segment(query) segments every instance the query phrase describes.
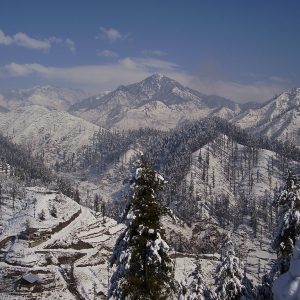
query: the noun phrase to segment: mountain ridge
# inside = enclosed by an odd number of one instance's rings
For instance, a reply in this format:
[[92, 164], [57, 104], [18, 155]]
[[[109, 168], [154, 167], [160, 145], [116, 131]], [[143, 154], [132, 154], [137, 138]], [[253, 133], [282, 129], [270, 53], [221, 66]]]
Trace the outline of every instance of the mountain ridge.
[[10, 110], [23, 106], [34, 105], [39, 105], [47, 107], [49, 109], [66, 110], [72, 105], [79, 101], [88, 96], [88, 94], [78, 89], [65, 88], [47, 85], [45, 86], [35, 86], [32, 88], [27, 89], [11, 90], [7, 91], [3, 93], [0, 99], [0, 105]]
[[231, 110], [234, 116], [239, 110], [238, 105], [230, 100], [221, 97], [213, 96], [208, 97], [199, 92], [184, 86], [178, 82], [163, 75], [155, 74], [139, 82], [125, 86], [120, 86], [115, 90], [102, 97], [91, 97], [80, 102], [70, 107], [69, 112], [105, 128], [110, 128], [135, 129], [137, 126], [144, 127], [148, 126], [165, 130], [175, 127], [180, 119], [194, 119], [206, 116], [218, 107], [225, 106]]
[[300, 144], [300, 133], [299, 129], [300, 119], [300, 87], [291, 91], [282, 93], [256, 108], [251, 108], [238, 115], [231, 120], [231, 122], [236, 124], [241, 127], [263, 135], [266, 135], [274, 139], [278, 139], [284, 141], [286, 140], [293, 141], [299, 148]]

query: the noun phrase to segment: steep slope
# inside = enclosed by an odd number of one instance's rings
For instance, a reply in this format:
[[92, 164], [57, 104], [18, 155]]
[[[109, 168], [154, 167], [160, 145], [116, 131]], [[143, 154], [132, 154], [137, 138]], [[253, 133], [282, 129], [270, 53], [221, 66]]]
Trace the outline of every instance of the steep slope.
[[98, 126], [90, 123], [82, 119], [63, 111], [50, 110], [41, 106], [33, 105], [11, 111], [7, 113], [2, 113], [0, 119], [0, 130], [5, 136], [9, 136], [15, 143], [24, 145], [33, 151], [33, 153], [43, 158], [46, 164], [55, 164], [56, 161], [68, 160], [79, 148], [88, 143], [95, 132], [99, 130]]
[[[275, 211], [273, 211], [272, 202], [278, 192], [279, 188], [284, 184], [287, 167], [283, 167], [282, 157], [274, 152], [268, 150], [251, 148], [235, 142], [225, 135], [221, 135], [192, 154], [190, 170], [186, 176], [186, 188], [190, 193], [187, 199], [189, 205], [194, 204], [189, 199], [193, 197], [196, 202], [192, 209], [198, 211], [195, 224], [195, 228], [202, 228], [201, 236], [194, 235], [192, 239], [197, 245], [203, 244], [215, 233], [211, 230], [212, 225], [205, 227], [205, 223], [214, 218], [219, 226], [230, 231], [239, 251], [244, 252], [243, 257], [247, 261], [246, 266], [255, 282], [259, 279], [262, 263], [269, 270], [275, 255], [271, 248], [272, 233], [274, 228], [275, 216]], [[289, 168], [299, 172], [300, 168], [300, 162], [289, 161]], [[196, 247], [192, 244], [190, 248]]]
[[80, 90], [71, 89], [65, 88], [61, 88], [49, 86], [37, 86], [30, 89], [12, 90], [2, 94], [2, 96], [0, 99], [0, 104], [7, 109], [14, 109], [21, 106], [35, 105], [39, 105], [43, 106], [47, 108], [61, 110], [67, 110], [70, 106], [87, 97], [88, 94]]
[[297, 146], [300, 146], [300, 134], [299, 130], [300, 124], [300, 87], [290, 92], [283, 93], [265, 104], [261, 105], [259, 108], [249, 109], [231, 120], [234, 123], [244, 128], [248, 128], [254, 131], [267, 136], [284, 141], [286, 140], [294, 142]]
[[28, 181], [37, 179], [43, 183], [50, 182], [52, 178], [52, 175], [49, 169], [37, 158], [32, 156], [30, 152], [23, 148], [13, 143], [7, 138], [0, 134], [0, 175], [8, 176], [18, 176]]
[[205, 117], [215, 109], [223, 106], [232, 111], [232, 115], [235, 115], [235, 105], [230, 101], [219, 97], [207, 97], [198, 92], [183, 86], [179, 83], [165, 76], [159, 74], [155, 74], [140, 82], [126, 86], [121, 86], [114, 91], [102, 97], [92, 97], [72, 106], [69, 111], [75, 115], [79, 115], [87, 120], [106, 128], [110, 128], [115, 127], [123, 129], [131, 129], [143, 127], [149, 127], [166, 130], [174, 127], [181, 121], [185, 119], [195, 119]]
[[[193, 184], [194, 192], [201, 199], [212, 202], [216, 198], [227, 197], [233, 205], [243, 198], [248, 197], [259, 201], [263, 198], [271, 199], [274, 195], [275, 190], [284, 184], [284, 168], [281, 156], [270, 150], [250, 148], [236, 142], [225, 135], [221, 135], [208, 144], [193, 153], [190, 171], [186, 177], [188, 184]], [[300, 166], [300, 162], [290, 161], [288, 166], [295, 170], [299, 170]]]

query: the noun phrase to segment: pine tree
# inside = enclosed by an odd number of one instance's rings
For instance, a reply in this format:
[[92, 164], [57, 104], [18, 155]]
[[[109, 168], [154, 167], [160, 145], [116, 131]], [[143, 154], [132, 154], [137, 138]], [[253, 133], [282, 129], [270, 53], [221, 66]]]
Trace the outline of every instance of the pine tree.
[[57, 210], [55, 206], [53, 205], [50, 209], [49, 211], [51, 216], [54, 216], [52, 217], [57, 218]]
[[217, 275], [216, 280], [217, 290], [216, 288], [217, 300], [227, 300], [248, 299], [252, 299], [252, 291], [248, 289], [251, 287], [251, 286], [246, 278], [242, 272], [243, 264], [235, 254], [234, 247], [233, 243], [230, 238], [230, 235], [227, 235], [224, 240], [222, 249], [222, 256], [220, 264], [217, 267], [216, 273]]
[[101, 199], [99, 195], [97, 194], [95, 194], [94, 199], [94, 208], [95, 212], [99, 212], [100, 211], [100, 207]]
[[204, 282], [202, 270], [200, 260], [197, 256], [196, 261], [196, 266], [195, 270], [191, 273], [192, 281], [189, 288], [190, 295], [189, 298], [191, 300], [205, 300], [204, 293], [206, 289], [204, 285]]
[[268, 300], [273, 299], [272, 294], [272, 287], [273, 281], [272, 270], [270, 273], [266, 274], [262, 277], [262, 281], [261, 285], [258, 286], [257, 291], [257, 295], [256, 299], [261, 300]]
[[80, 204], [81, 200], [80, 195], [78, 188], [76, 188], [76, 191], [75, 189], [73, 197], [74, 201], [75, 201]]
[[41, 221], [44, 221], [45, 219], [45, 213], [44, 209], [42, 209], [38, 216]]
[[109, 295], [109, 299], [145, 299], [153, 300], [168, 299], [174, 288], [173, 273], [173, 263], [168, 255], [169, 248], [164, 239], [164, 232], [161, 226], [160, 217], [167, 212], [158, 197], [158, 192], [163, 189], [164, 179], [157, 173], [151, 169], [143, 158], [138, 163], [138, 167], [135, 175], [132, 181], [133, 195], [125, 212], [127, 227], [116, 243], [113, 255], [110, 260], [111, 264], [117, 264], [116, 270], [112, 277]]
[[291, 257], [296, 240], [300, 235], [300, 186], [299, 179], [293, 174], [289, 172], [286, 184], [284, 188], [281, 192], [279, 196], [274, 202], [275, 205], [278, 209], [278, 220], [273, 243], [273, 249], [277, 251], [279, 271], [281, 275], [282, 274], [288, 271]]

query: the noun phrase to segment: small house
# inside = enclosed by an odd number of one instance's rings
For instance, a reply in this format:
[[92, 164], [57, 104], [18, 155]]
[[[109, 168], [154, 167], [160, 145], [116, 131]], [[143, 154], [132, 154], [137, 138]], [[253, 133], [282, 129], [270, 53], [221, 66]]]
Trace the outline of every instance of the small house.
[[39, 287], [40, 283], [40, 279], [38, 275], [32, 273], [28, 273], [24, 275], [17, 281], [16, 291], [32, 291]]

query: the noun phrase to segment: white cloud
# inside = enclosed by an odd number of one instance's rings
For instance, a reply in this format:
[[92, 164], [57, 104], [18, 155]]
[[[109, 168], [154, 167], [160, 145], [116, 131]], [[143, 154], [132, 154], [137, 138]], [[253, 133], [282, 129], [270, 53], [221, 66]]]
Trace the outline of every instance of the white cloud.
[[58, 82], [70, 85], [75, 85], [93, 91], [112, 89], [116, 88], [119, 85], [132, 83], [141, 80], [155, 72], [159, 72], [185, 83], [186, 76], [178, 70], [178, 66], [171, 62], [156, 59], [134, 58], [123, 58], [114, 63], [99, 65], [88, 65], [62, 68], [45, 66], [40, 64], [18, 64], [13, 62], [4, 66], [0, 67], [0, 77], [4, 78], [15, 77], [25, 77], [32, 76], [34, 81], [34, 77], [47, 81]]
[[256, 82], [249, 84], [244, 84], [230, 81], [220, 80], [206, 80], [185, 72], [175, 63], [165, 60], [150, 58], [132, 58], [128, 57], [109, 64], [89, 65], [70, 67], [50, 67], [38, 64], [24, 64], [10, 63], [0, 68], [0, 77], [4, 78], [15, 77], [26, 77], [31, 76], [34, 82], [35, 77], [48, 83], [56, 83], [79, 87], [94, 92], [98, 92], [102, 90], [112, 90], [121, 84], [125, 85], [139, 81], [156, 72], [163, 74], [177, 80], [182, 84], [198, 90], [203, 93], [219, 95], [233, 100], [237, 102], [258, 101], [262, 102], [271, 98], [276, 94], [288, 88], [287, 86], [281, 83], [269, 82]]
[[12, 36], [6, 35], [5, 34], [1, 29], [0, 32], [0, 44], [7, 46], [14, 45], [16, 45], [28, 48], [42, 50], [48, 50], [51, 48], [51, 44], [49, 40], [40, 40], [29, 37], [27, 34], [20, 32]]
[[235, 101], [240, 103], [251, 102], [263, 102], [272, 98], [276, 94], [288, 89], [289, 87], [280, 83], [274, 83], [258, 81], [256, 82], [245, 84], [231, 81], [219, 80], [210, 80], [210, 81], [194, 77], [190, 83], [191, 87], [196, 89], [200, 91], [205, 94], [212, 94], [224, 97]]
[[5, 34], [1, 29], [0, 31], [0, 44], [5, 45], [7, 46], [12, 44], [13, 42], [13, 38], [12, 38], [9, 36], [5, 35]]
[[111, 42], [115, 42], [119, 40], [124, 40], [128, 38], [130, 34], [131, 33], [122, 33], [116, 29], [114, 28], [110, 28], [100, 27], [100, 35], [96, 36], [96, 38], [106, 39]]
[[7, 65], [6, 65], [0, 69], [0, 76], [5, 77], [7, 76], [12, 77], [24, 77], [30, 75], [34, 73], [42, 75], [42, 76], [48, 73], [48, 68], [39, 64], [18, 64], [13, 62]]
[[167, 53], [163, 51], [159, 50], [143, 50], [142, 53], [143, 55], [148, 56], [157, 56], [159, 57], [167, 55]]
[[104, 50], [100, 51], [100, 50], [96, 52], [97, 56], [106, 57], [110, 57], [114, 58], [118, 57], [118, 54], [115, 52], [111, 50], [108, 49]]
[[29, 37], [27, 34], [20, 32], [18, 33], [16, 33], [13, 37], [13, 44], [17, 44], [16, 45], [28, 48], [42, 50], [48, 50], [51, 48], [51, 44], [49, 40], [40, 40]]
[[75, 42], [68, 38], [64, 40], [64, 39], [59, 38], [55, 37], [51, 37], [47, 39], [39, 39], [33, 38], [29, 36], [25, 33], [19, 32], [12, 36], [6, 35], [1, 29], [0, 32], [0, 44], [6, 46], [16, 45], [19, 46], [31, 49], [47, 51], [49, 51], [53, 45], [53, 44], [57, 44], [69, 48], [70, 51], [74, 53], [76, 49], [75, 48]]

